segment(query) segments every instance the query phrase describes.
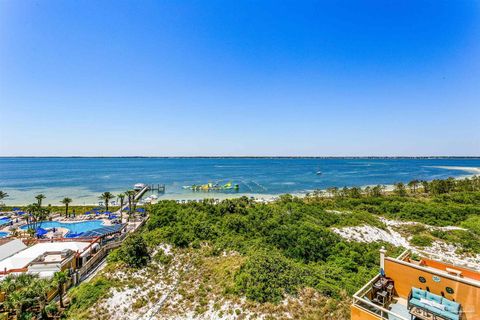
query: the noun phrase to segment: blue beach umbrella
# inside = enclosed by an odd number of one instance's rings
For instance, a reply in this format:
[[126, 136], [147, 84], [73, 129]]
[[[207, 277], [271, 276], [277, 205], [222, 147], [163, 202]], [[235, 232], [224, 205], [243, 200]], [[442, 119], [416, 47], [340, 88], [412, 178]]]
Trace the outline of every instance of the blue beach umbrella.
[[73, 232], [69, 232], [66, 236], [68, 238], [75, 238], [80, 236], [84, 233], [82, 232], [77, 233]]
[[104, 214], [105, 214], [109, 215], [113, 213], [109, 211], [105, 211]]
[[20, 209], [16, 207], [12, 208], [12, 211], [19, 211]]
[[26, 213], [23, 211], [17, 211], [16, 213], [19, 215], [23, 215]]
[[125, 211], [129, 211], [129, 207], [126, 207], [122, 210]]
[[92, 214], [92, 212], [90, 211], [88, 211], [84, 213], [87, 214], [85, 215]]
[[145, 211], [145, 209], [143, 208], [137, 208], [136, 211], [140, 213], [144, 213]]
[[40, 227], [36, 229], [36, 235], [38, 236], [42, 236], [48, 233], [48, 231]]

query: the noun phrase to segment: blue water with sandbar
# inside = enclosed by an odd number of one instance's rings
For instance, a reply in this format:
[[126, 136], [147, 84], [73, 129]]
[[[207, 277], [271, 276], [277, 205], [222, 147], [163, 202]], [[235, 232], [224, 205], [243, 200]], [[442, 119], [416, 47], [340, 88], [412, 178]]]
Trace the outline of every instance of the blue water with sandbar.
[[[387, 185], [397, 182], [407, 182], [413, 179], [428, 180], [471, 175], [479, 172], [480, 158], [301, 158], [25, 158], [0, 158], [0, 190], [7, 192], [10, 196], [3, 201], [7, 204], [27, 204], [35, 201], [34, 196], [39, 193], [43, 193], [48, 197], [44, 202], [58, 205], [62, 198], [67, 196], [73, 199], [73, 204], [98, 203], [99, 194], [106, 191], [115, 192], [122, 192], [130, 188], [136, 183], [165, 184], [167, 190], [159, 199], [178, 199], [192, 197], [219, 197], [237, 194], [260, 195], [276, 195], [286, 193], [302, 193], [329, 187], [360, 186], [383, 184]], [[223, 184], [230, 182], [240, 185], [238, 191], [216, 191], [209, 193], [196, 193], [183, 187], [211, 183]]]

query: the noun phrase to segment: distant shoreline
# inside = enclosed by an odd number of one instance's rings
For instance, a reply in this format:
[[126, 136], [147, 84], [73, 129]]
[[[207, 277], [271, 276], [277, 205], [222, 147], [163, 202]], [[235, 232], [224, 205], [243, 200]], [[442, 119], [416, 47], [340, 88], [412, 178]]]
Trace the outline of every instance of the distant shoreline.
[[45, 159], [48, 158], [60, 158], [64, 159], [73, 158], [98, 159], [107, 158], [128, 158], [133, 159], [137, 158], [144, 159], [203, 159], [244, 159], [480, 159], [480, 155], [478, 156], [0, 156], [0, 159], [33, 158]]

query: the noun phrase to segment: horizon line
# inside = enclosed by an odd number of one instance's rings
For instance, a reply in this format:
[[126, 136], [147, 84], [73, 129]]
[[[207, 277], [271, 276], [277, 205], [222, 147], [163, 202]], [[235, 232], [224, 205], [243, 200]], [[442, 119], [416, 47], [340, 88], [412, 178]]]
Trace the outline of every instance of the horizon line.
[[295, 159], [293, 158], [304, 159], [445, 159], [449, 158], [456, 159], [480, 159], [480, 155], [472, 156], [468, 155], [460, 156], [449, 156], [445, 155], [429, 156], [356, 156], [279, 156], [275, 155], [269, 156], [235, 155], [221, 156], [223, 155], [207, 156], [198, 155], [192, 156], [135, 156], [131, 155], [123, 156], [107, 156], [95, 155], [89, 156], [73, 155], [65, 156], [47, 155], [45, 156], [24, 155], [20, 156], [0, 156], [0, 158], [147, 158], [180, 159], [186, 159], [195, 158], [199, 159], [232, 158], [240, 158], [265, 159], [274, 158]]

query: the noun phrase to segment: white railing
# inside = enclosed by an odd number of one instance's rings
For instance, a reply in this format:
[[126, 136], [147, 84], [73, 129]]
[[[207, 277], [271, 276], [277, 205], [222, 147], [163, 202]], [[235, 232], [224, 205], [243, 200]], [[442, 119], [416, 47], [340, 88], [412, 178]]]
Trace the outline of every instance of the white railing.
[[[366, 284], [353, 295], [353, 305], [361, 309], [366, 312], [373, 314], [383, 319], [392, 319], [393, 316], [399, 320], [411, 320], [406, 318], [372, 302], [364, 298], [367, 293], [371, 290], [372, 286], [380, 277], [380, 275], [377, 275]], [[410, 253], [406, 250], [400, 254], [396, 259], [403, 259]], [[369, 308], [365, 307], [368, 306]]]
[[[368, 300], [363, 297], [370, 291], [373, 284], [376, 281], [380, 278], [380, 275], [377, 275], [364, 286], [353, 295], [353, 305], [354, 305], [369, 313], [371, 313], [383, 319], [392, 319], [393, 316], [399, 320], [410, 320], [400, 315], [374, 303]], [[365, 305], [367, 305], [370, 309], [366, 308]]]

